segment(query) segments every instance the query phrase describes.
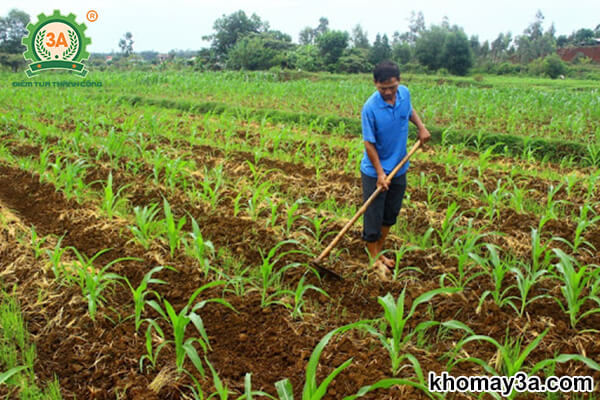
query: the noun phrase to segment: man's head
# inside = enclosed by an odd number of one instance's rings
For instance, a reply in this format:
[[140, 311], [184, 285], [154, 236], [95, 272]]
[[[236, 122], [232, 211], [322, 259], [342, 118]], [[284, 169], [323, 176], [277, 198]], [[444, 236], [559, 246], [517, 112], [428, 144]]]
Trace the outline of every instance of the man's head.
[[395, 99], [395, 95], [400, 81], [400, 74], [398, 66], [394, 62], [388, 61], [383, 61], [376, 66], [373, 72], [374, 82], [375, 85], [380, 94], [385, 101], [390, 101]]

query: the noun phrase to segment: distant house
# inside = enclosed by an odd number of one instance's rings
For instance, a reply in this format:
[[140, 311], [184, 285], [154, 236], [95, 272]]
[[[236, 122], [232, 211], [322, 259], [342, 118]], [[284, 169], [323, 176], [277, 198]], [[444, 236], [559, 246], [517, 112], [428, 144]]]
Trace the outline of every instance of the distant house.
[[170, 58], [169, 54], [167, 54], [161, 53], [163, 54], [158, 54], [157, 57], [158, 61], [161, 62], [161, 63]]
[[[557, 50], [557, 54], [565, 61], [571, 61], [580, 53], [589, 58], [594, 62], [600, 64], [600, 45], [596, 45], [592, 46], [570, 47], [561, 48]], [[599, 41], [600, 39], [596, 39], [594, 40]]]
[[105, 61], [108, 62], [112, 62], [113, 60], [113, 56], [107, 55]]

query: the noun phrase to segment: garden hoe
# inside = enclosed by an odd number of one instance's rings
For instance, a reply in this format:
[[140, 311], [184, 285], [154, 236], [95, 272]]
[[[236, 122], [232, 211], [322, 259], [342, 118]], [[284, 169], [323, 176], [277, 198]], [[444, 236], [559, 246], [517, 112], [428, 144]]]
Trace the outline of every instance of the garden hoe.
[[[348, 230], [365, 211], [382, 190], [379, 186], [343, 228], [328, 246], [322, 252], [319, 256], [311, 261], [310, 265], [322, 273], [336, 279], [340, 280], [344, 279], [339, 274], [323, 266], [322, 263], [325, 258], [337, 244]], [[407, 154], [395, 168], [391, 172], [386, 179], [389, 184], [395, 175], [409, 159], [416, 150], [420, 147], [421, 142], [419, 139]]]

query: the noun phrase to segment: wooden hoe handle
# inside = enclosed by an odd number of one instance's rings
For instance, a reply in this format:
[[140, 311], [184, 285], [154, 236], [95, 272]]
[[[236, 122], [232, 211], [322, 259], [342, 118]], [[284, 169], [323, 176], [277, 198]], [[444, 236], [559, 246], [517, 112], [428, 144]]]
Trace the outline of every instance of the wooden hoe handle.
[[[379, 186], [356, 213], [348, 222], [328, 246], [322, 252], [314, 261], [318, 263], [322, 261], [331, 251], [337, 244], [343, 236], [363, 213], [379, 194], [383, 190]], [[413, 154], [420, 146], [421, 142], [418, 139], [409, 152], [391, 172], [387, 177], [386, 180], [389, 184], [396, 173], [400, 170]]]

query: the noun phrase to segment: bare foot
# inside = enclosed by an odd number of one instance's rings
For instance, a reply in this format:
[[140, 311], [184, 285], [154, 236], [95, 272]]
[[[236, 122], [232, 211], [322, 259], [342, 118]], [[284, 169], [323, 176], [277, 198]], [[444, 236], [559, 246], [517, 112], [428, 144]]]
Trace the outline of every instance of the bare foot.
[[389, 280], [391, 274], [389, 268], [386, 264], [379, 260], [377, 260], [373, 265], [374, 272], [378, 277], [380, 280], [385, 281]]
[[379, 261], [383, 262], [386, 266], [388, 268], [393, 271], [394, 270], [396, 265], [395, 261], [389, 258], [382, 255], [379, 257]]

